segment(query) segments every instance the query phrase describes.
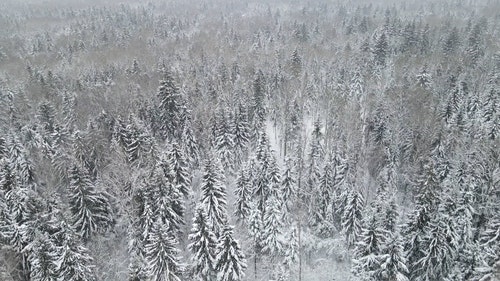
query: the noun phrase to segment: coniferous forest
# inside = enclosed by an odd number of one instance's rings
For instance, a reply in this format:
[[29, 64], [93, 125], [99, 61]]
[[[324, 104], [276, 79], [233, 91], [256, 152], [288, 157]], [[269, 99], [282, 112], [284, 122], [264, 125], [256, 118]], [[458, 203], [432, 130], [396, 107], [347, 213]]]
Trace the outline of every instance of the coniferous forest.
[[235, 281], [256, 280], [293, 281], [372, 280], [377, 281], [500, 281], [500, 0], [275, 0], [151, 0], [147, 1], [49, 0], [1, 0], [0, 5], [0, 281]]

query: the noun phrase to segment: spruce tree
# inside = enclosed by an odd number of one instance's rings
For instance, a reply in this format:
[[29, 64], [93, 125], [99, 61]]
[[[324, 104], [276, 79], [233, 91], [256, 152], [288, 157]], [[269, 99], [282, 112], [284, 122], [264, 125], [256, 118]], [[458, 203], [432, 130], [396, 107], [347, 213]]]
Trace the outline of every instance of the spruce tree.
[[146, 202], [150, 202], [151, 206], [151, 211], [153, 215], [153, 220], [168, 225], [171, 230], [175, 231], [179, 231], [182, 225], [184, 224], [183, 217], [185, 209], [182, 199], [182, 195], [177, 186], [172, 183], [172, 171], [170, 166], [166, 159], [164, 159], [158, 163], [154, 169], [150, 179], [147, 180], [146, 192], [144, 195], [149, 196]]
[[381, 248], [384, 242], [384, 234], [378, 223], [377, 219], [374, 215], [365, 222], [367, 223], [358, 239], [354, 250], [353, 269], [354, 273], [359, 276], [364, 280], [370, 280], [374, 277], [376, 272], [380, 267], [378, 256], [381, 252]]
[[324, 166], [322, 173], [319, 180], [319, 184], [315, 193], [315, 202], [313, 218], [316, 229], [319, 233], [323, 235], [327, 235], [332, 234], [334, 230], [333, 219], [334, 216], [333, 211], [333, 196], [332, 192], [335, 181], [335, 174], [330, 162], [327, 162]]
[[250, 128], [248, 122], [248, 117], [246, 109], [244, 106], [240, 105], [233, 119], [233, 123], [232, 127], [233, 131], [232, 134], [234, 137], [234, 143], [236, 158], [238, 165], [243, 160], [243, 156], [247, 148], [248, 143], [250, 139]]
[[34, 241], [27, 245], [23, 250], [29, 253], [28, 259], [31, 266], [30, 269], [30, 277], [32, 280], [49, 281], [54, 281], [58, 280], [57, 263], [58, 255], [58, 251], [57, 246], [52, 239], [48, 237], [47, 233], [38, 233], [38, 234]]
[[458, 238], [453, 220], [449, 216], [448, 212], [442, 204], [437, 212], [430, 221], [426, 229], [422, 244], [423, 245], [422, 250], [423, 256], [413, 266], [413, 276], [416, 276], [415, 280], [419, 281], [434, 280], [442, 280], [448, 277], [448, 275], [455, 261], [458, 245]]
[[348, 246], [350, 247], [354, 245], [361, 233], [362, 229], [362, 211], [364, 204], [364, 200], [362, 195], [359, 191], [351, 190], [347, 198], [347, 203], [344, 210], [342, 218], [342, 231], [345, 236]]
[[70, 281], [91, 281], [96, 280], [94, 270], [93, 260], [89, 253], [88, 249], [80, 243], [76, 235], [72, 233], [71, 229], [68, 225], [62, 224], [61, 227], [61, 231], [56, 235], [62, 240], [58, 253], [59, 258], [56, 262], [57, 266], [59, 280]]
[[170, 167], [172, 170], [172, 184], [176, 186], [180, 193], [185, 197], [189, 195], [191, 181], [190, 176], [188, 169], [188, 165], [180, 146], [175, 142], [174, 142], [169, 153]]
[[476, 281], [493, 280], [497, 277], [500, 272], [500, 217], [497, 212], [487, 223], [485, 229], [480, 235], [478, 243], [481, 251], [479, 253], [475, 270], [472, 280]]
[[182, 124], [181, 115], [183, 104], [183, 99], [179, 89], [175, 83], [173, 78], [170, 73], [166, 72], [164, 78], [161, 82], [157, 93], [158, 103], [158, 118], [153, 125], [154, 128], [161, 133], [163, 138], [166, 139], [179, 138], [182, 133]]
[[223, 181], [223, 176], [213, 160], [207, 159], [205, 163], [205, 167], [200, 188], [201, 192], [201, 202], [207, 213], [208, 219], [212, 228], [217, 234], [222, 231], [222, 227], [226, 224], [227, 220], [226, 207], [227, 203], [225, 187]]
[[182, 133], [181, 142], [186, 157], [189, 161], [190, 165], [196, 167], [199, 165], [200, 157], [200, 150], [199, 145], [193, 130], [191, 118], [190, 116], [185, 117], [185, 121], [184, 128]]
[[388, 240], [383, 247], [379, 256], [380, 268], [375, 275], [377, 280], [384, 281], [391, 281], [395, 280], [400, 281], [409, 281], [407, 276], [408, 270], [406, 263], [406, 259], [404, 253], [401, 238], [397, 232], [389, 236]]
[[384, 31], [377, 39], [375, 43], [374, 49], [373, 51], [375, 64], [379, 66], [384, 66], [386, 65], [386, 61], [388, 57], [389, 53], [389, 48], [386, 34]]
[[253, 123], [254, 125], [254, 129], [259, 130], [264, 122], [266, 113], [266, 103], [265, 105], [266, 91], [265, 78], [263, 73], [260, 69], [254, 74], [253, 87], [253, 101], [251, 109]]
[[177, 242], [168, 226], [159, 222], [154, 227], [148, 238], [144, 247], [145, 255], [145, 259], [147, 263], [147, 271], [148, 280], [157, 281], [181, 281], [180, 276], [183, 269], [179, 261], [179, 250], [176, 248]]
[[232, 227], [226, 225], [223, 230], [219, 239], [216, 249], [216, 269], [218, 272], [218, 280], [223, 281], [237, 281], [242, 280], [245, 274], [244, 272], [247, 266], [245, 256], [241, 249], [238, 241], [234, 239]]
[[252, 192], [252, 182], [250, 177], [250, 173], [249, 169], [246, 164], [239, 172], [236, 181], [236, 186], [235, 193], [236, 197], [235, 208], [236, 206], [235, 215], [239, 220], [244, 221], [248, 217], [250, 209], [249, 203], [250, 203]]
[[188, 247], [193, 254], [192, 258], [195, 275], [201, 279], [199, 280], [208, 281], [215, 280], [216, 275], [215, 268], [215, 247], [217, 242], [215, 235], [211, 229], [206, 213], [202, 207], [197, 207], [193, 221], [193, 227], [189, 236], [190, 243]]
[[262, 237], [261, 235], [263, 249], [262, 247], [262, 252], [275, 256], [281, 254], [283, 250], [283, 245], [281, 240], [283, 223], [282, 222], [282, 218], [279, 201], [275, 198], [271, 198], [267, 201], [264, 215]]
[[218, 157], [225, 168], [232, 168], [233, 166], [234, 137], [233, 130], [224, 110], [219, 110], [217, 118], [216, 128], [215, 135], [215, 147], [217, 151]]
[[106, 231], [113, 223], [112, 209], [108, 197], [105, 193], [97, 191], [94, 184], [85, 170], [74, 164], [69, 171], [69, 180], [70, 178], [69, 188], [70, 208], [72, 215], [72, 221], [76, 231], [85, 239], [90, 238], [93, 234]]
[[300, 250], [299, 247], [299, 243], [296, 232], [298, 232], [297, 231], [296, 227], [291, 227], [286, 236], [285, 241], [287, 241], [287, 243], [285, 243], [284, 251], [283, 256], [284, 254], [284, 263], [289, 269], [298, 261], [299, 257]]
[[280, 193], [282, 202], [286, 208], [286, 211], [289, 211], [294, 201], [294, 199], [297, 193], [297, 182], [295, 174], [293, 168], [293, 163], [289, 160], [285, 160], [285, 167], [282, 174], [281, 179], [281, 191]]

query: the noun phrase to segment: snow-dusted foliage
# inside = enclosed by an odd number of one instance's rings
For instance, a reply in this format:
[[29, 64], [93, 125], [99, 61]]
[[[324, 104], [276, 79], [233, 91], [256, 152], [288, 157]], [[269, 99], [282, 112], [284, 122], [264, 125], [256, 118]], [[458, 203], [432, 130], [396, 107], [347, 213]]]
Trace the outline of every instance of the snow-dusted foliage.
[[210, 159], [205, 162], [201, 186], [200, 188], [201, 192], [201, 205], [205, 208], [209, 222], [209, 224], [213, 231], [219, 234], [222, 230], [227, 221], [227, 217], [226, 204], [227, 206], [226, 192], [221, 172], [213, 160]]
[[139, 1], [1, 0], [0, 12], [0, 281], [125, 280], [288, 280], [293, 281], [338, 280], [425, 281], [491, 281], [499, 278], [500, 97], [499, 0], [382, 1], [296, 0]]
[[234, 237], [233, 231], [231, 226], [225, 226], [222, 232], [216, 247], [216, 251], [215, 260], [216, 262], [215, 267], [218, 273], [218, 280], [225, 281], [237, 281], [242, 280], [245, 275], [244, 272], [247, 266], [245, 256], [242, 251], [240, 247], [239, 243]]
[[195, 213], [195, 217], [193, 219], [193, 227], [189, 236], [190, 243], [188, 246], [189, 250], [193, 253], [193, 258], [192, 256], [194, 271], [195, 275], [201, 280], [206, 281], [214, 279], [216, 275], [215, 268], [215, 256], [216, 237], [210, 226], [205, 210], [201, 207], [198, 207]]

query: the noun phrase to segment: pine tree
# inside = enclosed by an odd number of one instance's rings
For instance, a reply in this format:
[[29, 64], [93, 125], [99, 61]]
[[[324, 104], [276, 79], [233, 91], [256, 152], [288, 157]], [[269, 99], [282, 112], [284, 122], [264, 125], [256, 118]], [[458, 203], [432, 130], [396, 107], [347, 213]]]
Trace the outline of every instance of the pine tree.
[[312, 134], [312, 138], [309, 150], [308, 160], [309, 164], [308, 168], [308, 177], [307, 181], [309, 192], [311, 197], [317, 187], [321, 176], [320, 169], [320, 163], [322, 159], [323, 154], [323, 150], [321, 142], [322, 140], [321, 125], [318, 120], [315, 120], [314, 126]]
[[298, 77], [301, 71], [302, 67], [302, 60], [298, 50], [296, 48], [292, 53], [290, 60], [291, 62], [292, 74], [295, 76], [293, 77]]
[[207, 159], [205, 163], [205, 170], [202, 179], [201, 188], [201, 202], [207, 213], [208, 219], [215, 233], [220, 233], [227, 220], [226, 207], [227, 203], [226, 198], [226, 192], [222, 177], [222, 175], [216, 165], [211, 159]]
[[48, 101], [44, 101], [38, 106], [37, 115], [38, 122], [39, 122], [45, 132], [49, 135], [54, 132], [54, 131], [56, 124], [55, 115], [55, 110], [51, 103]]
[[161, 159], [152, 172], [151, 178], [147, 180], [147, 186], [145, 195], [149, 197], [146, 202], [150, 202], [151, 210], [154, 221], [167, 225], [172, 231], [179, 231], [182, 224], [184, 224], [183, 217], [185, 209], [182, 199], [182, 195], [177, 186], [172, 183], [172, 168], [167, 159]]
[[111, 206], [108, 198], [105, 193], [98, 192], [87, 174], [83, 169], [73, 165], [69, 171], [69, 175], [70, 181], [69, 186], [70, 204], [70, 208], [72, 215], [72, 219], [73, 225], [78, 233], [84, 238], [86, 239], [90, 238], [93, 234], [106, 231], [110, 227], [113, 222], [113, 218]]
[[183, 196], [186, 197], [188, 196], [190, 190], [190, 186], [191, 182], [190, 177], [188, 170], [188, 165], [180, 146], [175, 142], [174, 142], [169, 153], [170, 166], [172, 170], [173, 177], [172, 182]]
[[293, 168], [293, 163], [289, 160], [285, 160], [285, 167], [283, 173], [281, 177], [281, 197], [282, 201], [288, 210], [289, 210], [292, 204], [297, 192], [297, 185], [296, 187], [297, 182]]
[[386, 244], [382, 247], [381, 253], [379, 257], [380, 265], [380, 269], [376, 273], [377, 280], [384, 281], [391, 281], [395, 280], [400, 281], [409, 281], [407, 276], [408, 272], [401, 239], [398, 232], [392, 234], [388, 240]]
[[467, 52], [468, 57], [472, 65], [476, 64], [478, 60], [482, 57], [484, 53], [482, 45], [482, 31], [480, 23], [476, 23], [478, 24], [475, 24], [469, 35], [468, 41]]
[[139, 160], [147, 150], [147, 148], [150, 144], [147, 143], [150, 142], [147, 130], [140, 120], [132, 114], [129, 118], [128, 123], [125, 128], [120, 129], [120, 138], [123, 143], [123, 146], [129, 163], [134, 163]]
[[269, 160], [269, 164], [268, 164], [265, 177], [269, 180], [268, 184], [269, 184], [268, 190], [269, 194], [270, 197], [274, 197], [275, 199], [279, 201], [280, 205], [282, 203], [281, 198], [281, 193], [280, 195], [281, 189], [280, 190], [281, 180], [281, 172], [277, 163], [277, 161], [274, 155], [272, 155]]
[[189, 236], [189, 241], [191, 242], [188, 246], [189, 250], [193, 253], [192, 261], [193, 259], [194, 273], [201, 279], [199, 280], [208, 281], [215, 280], [215, 248], [217, 241], [214, 233], [212, 232], [211, 227], [208, 223], [208, 218], [203, 208], [198, 207], [195, 213], [195, 217], [193, 219], [193, 227]]
[[417, 85], [422, 88], [425, 89], [430, 89], [432, 85], [432, 77], [430, 73], [428, 73], [427, 69], [427, 65], [424, 65], [424, 66], [420, 72], [417, 76]]
[[378, 257], [381, 251], [381, 248], [384, 242], [384, 235], [383, 231], [378, 224], [377, 218], [373, 215], [366, 223], [366, 225], [358, 239], [354, 251], [353, 269], [356, 275], [358, 275], [364, 280], [371, 280], [375, 274], [380, 268]]
[[322, 173], [319, 180], [319, 185], [317, 189], [315, 197], [316, 201], [314, 212], [314, 222], [318, 232], [324, 235], [328, 235], [333, 233], [334, 229], [333, 220], [334, 215], [333, 212], [333, 196], [332, 192], [335, 181], [335, 174], [333, 169], [331, 163], [327, 162], [324, 166]]
[[87, 248], [80, 244], [76, 236], [71, 231], [69, 226], [62, 224], [61, 227], [61, 232], [56, 235], [60, 238], [62, 242], [58, 252], [59, 259], [56, 261], [59, 280], [70, 281], [91, 281], [96, 280], [95, 275], [93, 271], [94, 265], [92, 264], [93, 260], [90, 256]]
[[250, 209], [249, 203], [250, 203], [252, 192], [252, 182], [250, 176], [250, 172], [247, 164], [241, 168], [236, 180], [236, 186], [235, 193], [236, 197], [235, 208], [236, 206], [235, 215], [239, 220], [244, 221], [248, 217]]
[[137, 220], [136, 224], [137, 226], [137, 230], [140, 230], [140, 239], [139, 239], [141, 243], [147, 240], [148, 237], [153, 228], [156, 219], [155, 215], [153, 211], [156, 207], [154, 205], [154, 189], [146, 187], [137, 197], [140, 201], [139, 212], [137, 215]]
[[[272, 156], [268, 150], [267, 152], [263, 152], [261, 157], [257, 159], [257, 163], [252, 167], [253, 169], [252, 173], [254, 176], [254, 187], [252, 197], [256, 201], [257, 207], [263, 214], [265, 211], [265, 204], [271, 193], [271, 189], [273, 188], [273, 184], [270, 177], [271, 166], [274, 164], [273, 161]], [[259, 151], [256, 152], [259, 153]]]
[[265, 78], [263, 72], [259, 69], [255, 74], [253, 85], [253, 97], [252, 112], [252, 116], [253, 124], [255, 124], [254, 129], [260, 129], [265, 119], [266, 113], [266, 104], [265, 106], [266, 91]]
[[30, 270], [30, 277], [32, 280], [49, 281], [54, 281], [58, 280], [57, 263], [58, 254], [57, 247], [52, 240], [48, 237], [47, 233], [38, 233], [38, 234], [34, 241], [27, 245], [23, 250], [29, 253], [28, 259], [31, 265]]
[[375, 43], [374, 50], [373, 49], [375, 64], [379, 66], [385, 66], [389, 53], [389, 49], [387, 39], [385, 32], [384, 31], [377, 39]]
[[191, 165], [197, 167], [199, 164], [200, 157], [199, 152], [199, 146], [196, 138], [194, 134], [192, 126], [191, 118], [190, 116], [185, 118], [185, 122], [181, 140], [182, 145], [185, 152], [186, 157]]
[[2, 159], [7, 159], [8, 155], [8, 153], [7, 140], [2, 136], [0, 136], [0, 161], [4, 160]]
[[[7, 208], [7, 204], [4, 191], [3, 190], [0, 185], [0, 245], [7, 245], [10, 241], [11, 232], [10, 229], [11, 223], [8, 209]], [[1, 179], [1, 173], [0, 175], [0, 181]]]
[[223, 230], [220, 238], [216, 248], [216, 269], [218, 272], [218, 280], [223, 281], [237, 281], [242, 280], [244, 276], [244, 272], [247, 266], [245, 256], [242, 251], [239, 245], [238, 241], [233, 238], [233, 231], [231, 226], [225, 226]]
[[266, 203], [266, 208], [264, 213], [263, 230], [261, 238], [262, 240], [263, 252], [275, 256], [281, 254], [283, 250], [283, 247], [281, 239], [282, 231], [282, 225], [283, 227], [279, 200], [275, 198], [270, 198]]
[[176, 247], [177, 242], [171, 231], [166, 224], [157, 223], [154, 227], [147, 240], [145, 246], [145, 257], [147, 264], [147, 272], [148, 280], [159, 281], [180, 281], [180, 275], [183, 269], [178, 257], [179, 251]]
[[297, 231], [296, 227], [292, 227], [289, 231], [286, 239], [284, 240], [288, 242], [286, 244], [285, 242], [284, 257], [284, 263], [289, 269], [298, 261], [299, 257], [299, 245], [297, 235], [296, 233]]
[[248, 123], [248, 117], [246, 109], [244, 106], [240, 105], [233, 119], [233, 123], [232, 127], [233, 131], [232, 134], [234, 137], [234, 144], [236, 156], [237, 163], [240, 164], [247, 149], [247, 146], [250, 139], [250, 127]]
[[495, 280], [500, 272], [500, 217], [497, 212], [488, 222], [484, 230], [479, 238], [479, 244], [481, 251], [480, 251], [474, 275], [472, 280], [476, 281]]
[[234, 138], [233, 131], [226, 115], [225, 110], [219, 110], [216, 126], [215, 139], [215, 146], [219, 158], [225, 168], [232, 168], [233, 164]]
[[415, 280], [441, 280], [447, 278], [452, 266], [455, 261], [458, 243], [458, 237], [456, 233], [455, 225], [449, 216], [448, 212], [442, 204], [439, 209], [426, 228], [425, 235], [422, 242], [423, 257], [414, 263], [412, 275], [416, 276]]
[[247, 222], [248, 232], [253, 241], [253, 255], [254, 273], [257, 277], [257, 271], [258, 267], [257, 265], [258, 261], [261, 257], [262, 247], [262, 240], [264, 227], [263, 218], [263, 213], [257, 208], [256, 204], [251, 203], [250, 208], [249, 217], [248, 215]]
[[263, 131], [258, 132], [257, 146], [255, 151], [256, 159], [259, 162], [263, 161], [268, 157], [270, 153], [270, 149], [269, 140], [266, 133]]
[[157, 95], [159, 101], [158, 108], [158, 119], [153, 127], [162, 134], [163, 138], [179, 138], [182, 132], [181, 115], [183, 104], [184, 101], [179, 89], [175, 83], [173, 78], [170, 73], [167, 72], [164, 79], [160, 83]]
[[500, 104], [499, 93], [496, 89], [494, 85], [491, 85], [487, 93], [483, 103], [482, 110], [483, 129], [488, 137], [493, 140], [497, 138], [500, 134], [500, 110], [498, 109]]
[[395, 233], [398, 222], [398, 207], [395, 200], [394, 196], [389, 199], [388, 207], [387, 205], [384, 216], [382, 222], [383, 229], [388, 233]]
[[350, 247], [354, 245], [361, 233], [362, 229], [362, 211], [364, 204], [364, 200], [362, 195], [359, 191], [351, 190], [348, 195], [347, 202], [342, 218], [342, 231], [346, 238], [347, 244]]
[[460, 44], [459, 32], [458, 31], [457, 27], [454, 27], [448, 35], [446, 39], [445, 40], [443, 47], [443, 51], [445, 55], [450, 55], [454, 53], [458, 48]]
[[9, 157], [8, 161], [9, 163], [10, 169], [14, 174], [17, 182], [24, 187], [32, 187], [36, 181], [35, 177], [35, 173], [32, 162], [30, 160], [26, 149], [17, 137], [12, 137], [9, 141]]

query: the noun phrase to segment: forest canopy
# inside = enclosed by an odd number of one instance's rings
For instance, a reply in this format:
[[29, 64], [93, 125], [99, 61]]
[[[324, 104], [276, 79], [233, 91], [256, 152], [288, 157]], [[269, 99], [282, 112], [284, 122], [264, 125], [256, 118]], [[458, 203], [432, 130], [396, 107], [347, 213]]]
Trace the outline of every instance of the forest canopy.
[[295, 0], [260, 0], [164, 1], [2, 0], [0, 8], [0, 281], [184, 280], [223, 281], [254, 280], [379, 280], [383, 281], [500, 280], [500, 0], [385, 1]]

